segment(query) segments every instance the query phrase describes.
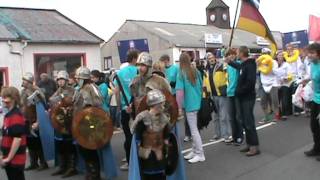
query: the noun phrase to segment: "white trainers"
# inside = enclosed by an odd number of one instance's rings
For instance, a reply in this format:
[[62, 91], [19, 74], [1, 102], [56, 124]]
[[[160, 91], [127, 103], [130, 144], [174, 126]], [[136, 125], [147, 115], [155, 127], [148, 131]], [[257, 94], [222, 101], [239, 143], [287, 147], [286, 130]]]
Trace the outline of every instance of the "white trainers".
[[188, 142], [191, 141], [192, 138], [190, 136], [186, 136], [184, 139], [184, 142]]
[[191, 159], [196, 155], [192, 152], [188, 153], [185, 157], [184, 155], [184, 159], [189, 160]]
[[124, 163], [121, 167], [120, 165], [120, 170], [123, 171], [128, 171], [129, 167], [129, 164], [128, 163]]
[[204, 162], [205, 161], [205, 157], [204, 156], [196, 155], [195, 156], [187, 162], [191, 163]]

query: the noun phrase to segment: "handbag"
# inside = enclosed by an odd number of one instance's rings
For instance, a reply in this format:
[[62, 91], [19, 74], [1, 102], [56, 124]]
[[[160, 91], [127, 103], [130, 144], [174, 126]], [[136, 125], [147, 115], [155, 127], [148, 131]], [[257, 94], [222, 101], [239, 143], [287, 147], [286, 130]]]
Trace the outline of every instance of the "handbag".
[[206, 94], [206, 97], [202, 98], [201, 103], [201, 107], [197, 114], [198, 119], [197, 124], [199, 130], [201, 130], [205, 127], [207, 128], [210, 122], [211, 120], [212, 122], [212, 117], [211, 115], [215, 108], [214, 109], [214, 104], [212, 100], [209, 95], [208, 97]]

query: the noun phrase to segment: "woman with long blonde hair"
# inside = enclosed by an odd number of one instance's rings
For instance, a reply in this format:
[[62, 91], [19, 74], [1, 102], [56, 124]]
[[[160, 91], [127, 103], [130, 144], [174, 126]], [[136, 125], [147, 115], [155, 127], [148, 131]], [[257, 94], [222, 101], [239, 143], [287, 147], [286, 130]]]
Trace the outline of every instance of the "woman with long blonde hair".
[[202, 91], [202, 78], [200, 72], [195, 68], [191, 66], [191, 60], [190, 56], [186, 53], [182, 53], [180, 56], [180, 66], [177, 78], [176, 91], [177, 89], [177, 99], [180, 111], [181, 112], [183, 107], [186, 113], [186, 118], [188, 123], [190, 127], [192, 138], [192, 151], [183, 158], [187, 159], [191, 163], [203, 162], [205, 159], [204, 152], [202, 146], [202, 142], [200, 134], [197, 125], [197, 114], [199, 110], [201, 105]]

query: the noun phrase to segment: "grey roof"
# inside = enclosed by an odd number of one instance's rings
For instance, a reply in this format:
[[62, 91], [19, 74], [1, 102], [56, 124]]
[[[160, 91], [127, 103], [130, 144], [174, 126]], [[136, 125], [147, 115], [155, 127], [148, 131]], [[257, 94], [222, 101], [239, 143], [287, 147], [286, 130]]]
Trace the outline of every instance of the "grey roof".
[[68, 43], [99, 43], [103, 41], [103, 40], [78, 24], [74, 22], [59, 12], [55, 10], [49, 9], [38, 9], [20, 8], [4, 7], [0, 7], [0, 40], [27, 40], [31, 42]]
[[230, 7], [226, 5], [223, 1], [224, 0], [212, 0], [210, 4], [208, 5], [207, 9], [209, 9], [217, 7], [224, 7], [228, 8]]
[[[217, 34], [221, 34], [223, 41], [223, 45], [228, 46], [230, 38], [231, 29], [221, 29], [213, 26], [190, 24], [171, 23], [165, 22], [141, 21], [131, 20], [127, 20], [127, 22], [131, 22], [139, 26], [149, 32], [167, 41], [172, 45], [179, 47], [190, 47], [197, 48], [204, 47], [204, 34], [208, 33]], [[241, 30], [236, 29], [234, 35], [232, 46], [237, 47], [245, 45], [251, 48], [257, 48], [264, 47], [257, 44], [257, 35]], [[282, 48], [282, 38], [280, 32], [272, 32], [277, 42], [278, 48]], [[207, 47], [221, 47], [221, 44], [207, 44]]]

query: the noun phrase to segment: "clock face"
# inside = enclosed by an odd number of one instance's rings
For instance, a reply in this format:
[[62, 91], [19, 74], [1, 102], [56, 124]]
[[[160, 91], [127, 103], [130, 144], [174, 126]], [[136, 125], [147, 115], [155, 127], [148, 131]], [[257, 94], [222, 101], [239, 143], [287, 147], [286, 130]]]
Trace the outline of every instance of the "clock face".
[[213, 23], [214, 22], [216, 18], [215, 14], [211, 14], [213, 15], [210, 15], [210, 19]]
[[228, 17], [226, 13], [223, 13], [222, 18], [224, 21], [228, 21], [227, 20]]

